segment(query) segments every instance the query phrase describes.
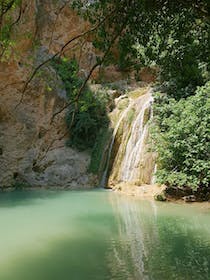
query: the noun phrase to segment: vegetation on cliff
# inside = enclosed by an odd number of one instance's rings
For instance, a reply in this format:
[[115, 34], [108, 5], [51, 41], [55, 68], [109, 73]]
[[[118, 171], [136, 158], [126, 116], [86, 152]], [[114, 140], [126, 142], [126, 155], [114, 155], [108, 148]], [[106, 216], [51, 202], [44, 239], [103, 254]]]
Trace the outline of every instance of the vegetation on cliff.
[[[107, 105], [109, 97], [106, 93], [100, 94], [94, 94], [87, 85], [83, 91], [81, 96], [78, 101], [69, 106], [68, 112], [66, 116], [66, 120], [69, 130], [70, 136], [69, 140], [67, 144], [80, 150], [92, 149], [97, 141], [101, 128], [108, 127]], [[64, 84], [67, 94], [68, 100], [73, 100], [76, 98], [78, 89], [82, 84], [84, 79], [79, 77], [79, 69], [78, 64], [76, 60], [58, 59], [54, 59], [52, 62], [53, 67], [54, 67], [61, 78]]]
[[0, 3], [0, 61], [8, 59], [14, 46], [14, 41], [12, 37], [11, 39], [12, 30], [18, 22], [20, 20], [22, 12], [21, 2], [23, 2], [20, 0], [1, 0]]

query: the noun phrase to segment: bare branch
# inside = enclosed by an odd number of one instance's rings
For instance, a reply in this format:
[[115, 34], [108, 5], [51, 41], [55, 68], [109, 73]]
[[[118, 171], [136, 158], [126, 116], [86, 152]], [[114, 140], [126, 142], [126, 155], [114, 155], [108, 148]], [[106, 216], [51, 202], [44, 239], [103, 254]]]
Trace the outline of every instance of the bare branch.
[[2, 27], [3, 19], [4, 15], [10, 10], [15, 2], [15, 0], [11, 0], [9, 3], [5, 3], [5, 1], [2, 2], [0, 8], [1, 8], [0, 17], [0, 31]]
[[[66, 109], [73, 104], [78, 102], [79, 99], [84, 89], [92, 74], [98, 66], [101, 66], [105, 61], [110, 52], [110, 51], [114, 44], [117, 39], [120, 35], [124, 29], [126, 25], [127, 19], [127, 17], [126, 17], [124, 22], [121, 27], [119, 31], [113, 38], [108, 48], [104, 54], [101, 60], [99, 61], [94, 65], [93, 66], [89, 72], [88, 76], [87, 76], [82, 85], [78, 91], [77, 95], [76, 95], [75, 99], [74, 99], [69, 102], [62, 108], [60, 110], [53, 114], [51, 121], [51, 125], [53, 122], [55, 117]], [[70, 122], [73, 124], [73, 121]], [[74, 118], [74, 113], [73, 116]]]
[[50, 52], [50, 50], [53, 39], [54, 34], [57, 21], [59, 16], [67, 5], [68, 4], [69, 4], [71, 0], [69, 0], [63, 4], [59, 9], [59, 10], [56, 14], [56, 18], [53, 25], [51, 36], [48, 48]]
[[93, 32], [99, 28], [106, 20], [112, 16], [115, 11], [116, 10], [114, 10], [101, 21], [97, 23], [94, 27], [75, 36], [65, 43], [61, 49], [51, 57], [43, 62], [35, 68], [30, 77], [26, 82], [22, 90], [22, 94], [20, 100], [16, 106], [15, 105], [15, 109], [22, 103], [26, 89], [28, 88], [28, 86], [31, 82], [39, 70], [45, 65], [52, 60], [58, 56], [60, 57], [64, 52], [65, 48], [70, 45], [70, 44], [76, 40], [85, 36]]
[[17, 19], [11, 24], [10, 29], [12, 29], [14, 25], [15, 25], [20, 21], [21, 17], [24, 12], [25, 9], [23, 9], [22, 2], [22, 0], [20, 6], [20, 7]]

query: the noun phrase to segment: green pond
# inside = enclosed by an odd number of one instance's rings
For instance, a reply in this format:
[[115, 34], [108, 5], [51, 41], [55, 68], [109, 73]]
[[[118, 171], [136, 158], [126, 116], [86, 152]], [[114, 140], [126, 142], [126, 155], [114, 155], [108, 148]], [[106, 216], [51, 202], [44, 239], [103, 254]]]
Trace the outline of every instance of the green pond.
[[160, 280], [183, 279], [188, 280], [210, 279], [210, 209], [207, 204], [192, 204], [188, 205], [168, 203], [160, 203], [152, 201], [144, 201], [124, 196], [108, 191], [100, 190], [96, 191], [40, 191], [4, 193], [0, 193], [0, 280], [139, 280], [149, 279]]

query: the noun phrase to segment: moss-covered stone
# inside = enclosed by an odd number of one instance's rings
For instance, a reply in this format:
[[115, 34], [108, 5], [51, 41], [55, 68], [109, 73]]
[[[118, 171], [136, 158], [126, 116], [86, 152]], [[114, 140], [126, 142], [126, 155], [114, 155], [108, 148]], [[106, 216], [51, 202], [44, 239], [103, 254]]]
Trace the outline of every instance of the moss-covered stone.
[[161, 193], [154, 196], [156, 197], [154, 197], [156, 201], [160, 201], [163, 202], [167, 200], [166, 196], [164, 192]]

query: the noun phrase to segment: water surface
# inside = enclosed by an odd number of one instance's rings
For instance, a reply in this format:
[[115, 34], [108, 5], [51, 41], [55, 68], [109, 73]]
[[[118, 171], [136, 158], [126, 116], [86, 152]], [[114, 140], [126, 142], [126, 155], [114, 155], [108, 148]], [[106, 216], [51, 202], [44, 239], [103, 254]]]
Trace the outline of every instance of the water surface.
[[36, 191], [32, 192], [17, 192], [0, 194], [0, 280], [7, 280], [142, 280], [146, 279], [163, 280], [177, 280], [181, 279], [190, 280], [210, 279], [210, 208], [198, 205], [184, 205], [137, 200], [107, 191], [69, 192]]

